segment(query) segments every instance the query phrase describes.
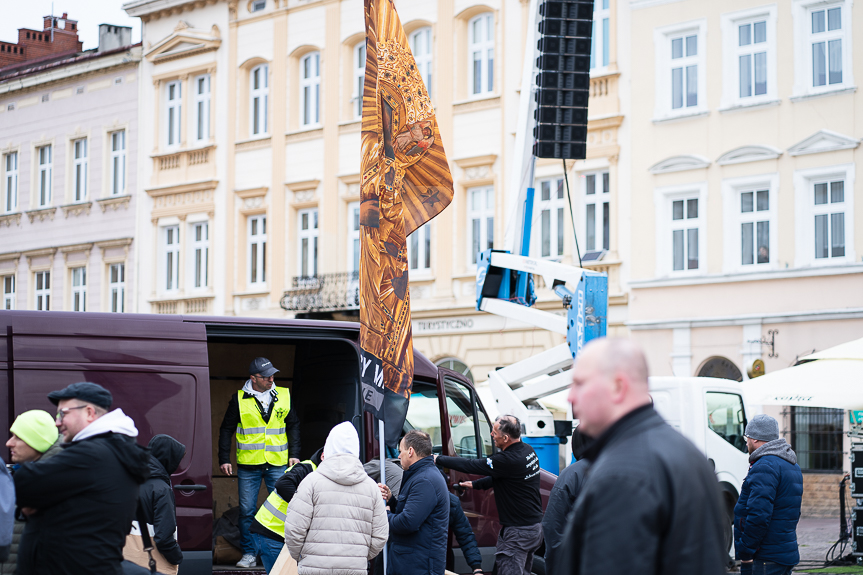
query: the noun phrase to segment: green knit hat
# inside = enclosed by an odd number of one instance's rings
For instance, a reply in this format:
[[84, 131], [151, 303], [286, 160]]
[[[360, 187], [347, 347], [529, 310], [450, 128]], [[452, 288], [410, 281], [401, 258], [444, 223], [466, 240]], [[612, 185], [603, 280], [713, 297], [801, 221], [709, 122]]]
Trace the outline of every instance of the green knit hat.
[[38, 452], [43, 453], [47, 451], [57, 440], [59, 435], [55, 422], [55, 418], [51, 416], [48, 412], [41, 410], [30, 410], [19, 415], [11, 426], [10, 431], [27, 444]]

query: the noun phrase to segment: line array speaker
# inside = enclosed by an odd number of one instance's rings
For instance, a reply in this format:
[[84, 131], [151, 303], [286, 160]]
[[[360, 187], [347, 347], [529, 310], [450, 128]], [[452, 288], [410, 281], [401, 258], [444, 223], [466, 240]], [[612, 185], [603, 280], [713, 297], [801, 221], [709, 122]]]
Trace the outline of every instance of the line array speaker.
[[582, 159], [586, 158], [587, 118], [590, 80], [589, 76], [593, 11], [593, 0], [544, 0], [540, 6], [541, 20], [539, 24], [540, 38], [538, 42], [539, 56], [536, 63], [540, 71], [536, 79], [537, 85], [534, 137], [535, 141], [533, 152], [536, 157], [545, 158]]

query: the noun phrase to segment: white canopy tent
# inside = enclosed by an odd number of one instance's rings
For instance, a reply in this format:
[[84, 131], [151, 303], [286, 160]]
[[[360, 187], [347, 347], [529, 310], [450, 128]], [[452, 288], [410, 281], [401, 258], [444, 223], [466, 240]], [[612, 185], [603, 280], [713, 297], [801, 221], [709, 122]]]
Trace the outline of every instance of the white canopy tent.
[[863, 337], [801, 358], [810, 361], [756, 378], [746, 383], [746, 398], [748, 403], [756, 405], [785, 405], [836, 408], [847, 410], [863, 410]]

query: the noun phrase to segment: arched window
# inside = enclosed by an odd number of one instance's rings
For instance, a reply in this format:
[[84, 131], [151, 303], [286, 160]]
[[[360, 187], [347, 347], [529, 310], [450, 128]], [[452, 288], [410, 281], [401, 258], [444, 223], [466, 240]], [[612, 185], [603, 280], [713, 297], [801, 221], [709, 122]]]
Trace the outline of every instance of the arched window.
[[267, 134], [268, 118], [268, 64], [262, 64], [252, 69], [250, 73], [250, 119], [251, 135]]
[[300, 114], [302, 126], [311, 126], [316, 125], [320, 122], [319, 113], [320, 85], [320, 52], [312, 52], [301, 58], [300, 67], [301, 107]]
[[494, 18], [492, 12], [485, 12], [470, 20], [468, 29], [469, 35], [468, 41], [469, 51], [469, 82], [471, 95], [478, 95], [489, 94], [493, 92], [494, 80], [493, 74], [494, 64]]
[[361, 118], [362, 114], [362, 105], [365, 65], [366, 63], [366, 49], [365, 40], [357, 43], [353, 49], [353, 80], [352, 107], [355, 118]]
[[430, 27], [423, 27], [412, 33], [409, 38], [410, 46], [420, 73], [425, 83], [429, 97], [432, 93], [432, 36]]
[[470, 369], [462, 360], [454, 357], [447, 357], [439, 360], [435, 363], [436, 366], [445, 368], [463, 374], [471, 383], [475, 382]]

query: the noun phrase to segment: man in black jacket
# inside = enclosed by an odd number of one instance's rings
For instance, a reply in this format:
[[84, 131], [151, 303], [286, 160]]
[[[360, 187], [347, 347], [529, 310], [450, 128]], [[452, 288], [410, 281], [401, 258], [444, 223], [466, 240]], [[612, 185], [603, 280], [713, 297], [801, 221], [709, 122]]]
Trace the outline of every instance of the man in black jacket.
[[463, 487], [482, 489], [494, 488], [494, 497], [502, 527], [497, 542], [495, 556], [495, 567], [497, 575], [530, 575], [534, 553], [542, 542], [542, 511], [540, 493], [540, 467], [534, 448], [520, 440], [521, 424], [514, 415], [503, 415], [496, 418], [491, 434], [493, 440], [499, 451], [485, 459], [468, 459], [460, 457], [436, 456], [436, 462], [444, 467], [471, 474], [486, 475], [482, 480], [460, 482]]
[[85, 382], [73, 384], [47, 396], [58, 407], [57, 425], [66, 442], [63, 451], [49, 460], [22, 464], [14, 475], [18, 505], [28, 518], [19, 548], [18, 574], [23, 575], [120, 575], [124, 544], [136, 511], [139, 487], [149, 476], [147, 451], [134, 442], [138, 434], [133, 421], [119, 409], [111, 411], [112, 395], [99, 384]]
[[624, 339], [599, 339], [585, 346], [574, 364], [569, 399], [582, 431], [596, 438], [581, 455], [591, 462], [591, 467], [569, 519], [559, 560], [552, 574], [576, 575], [622, 573], [677, 575], [724, 575], [727, 556], [724, 550], [723, 521], [718, 484], [714, 473], [703, 454], [677, 431], [664, 422], [652, 406], [648, 388], [648, 368], [643, 352], [637, 344]]
[[238, 485], [240, 514], [239, 525], [243, 556], [236, 566], [245, 568], [255, 566], [257, 562], [254, 543], [249, 531], [256, 508], [261, 481], [266, 485], [268, 492], [272, 492], [278, 478], [284, 474], [288, 466], [298, 463], [301, 446], [299, 420], [292, 408], [289, 388], [275, 386], [274, 377], [279, 370], [267, 358], [257, 357], [249, 365], [249, 378], [238, 392], [232, 395], [220, 427], [218, 458], [221, 470], [228, 476], [233, 472], [230, 456], [232, 437], [236, 434], [237, 443]]
[[[177, 566], [183, 562], [183, 554], [176, 538], [177, 525], [176, 521], [175, 498], [170, 479], [171, 474], [175, 473], [186, 451], [185, 446], [171, 436], [160, 434], [153, 437], [149, 442], [150, 456], [149, 462], [150, 478], [141, 486], [138, 503], [138, 511], [146, 522], [156, 549], [168, 565], [161, 564], [157, 555], [157, 565], [159, 573], [177, 573]], [[134, 549], [143, 551], [140, 529], [136, 517], [131, 534], [138, 536], [134, 540]], [[146, 553], [137, 553], [137, 558], [130, 555], [130, 541], [123, 553], [129, 559], [140, 565], [148, 564], [137, 559], [146, 557]]]

